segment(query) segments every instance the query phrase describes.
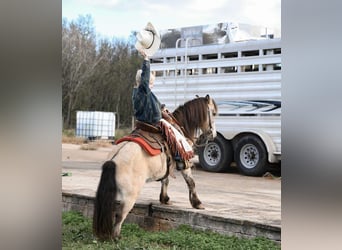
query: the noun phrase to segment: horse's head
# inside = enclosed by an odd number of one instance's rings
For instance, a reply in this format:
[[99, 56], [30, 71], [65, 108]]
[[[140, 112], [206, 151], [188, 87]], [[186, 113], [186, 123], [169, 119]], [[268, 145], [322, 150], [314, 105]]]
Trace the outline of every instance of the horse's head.
[[205, 100], [206, 100], [207, 110], [207, 116], [205, 120], [200, 128], [202, 132], [197, 141], [197, 144], [206, 144], [209, 140], [213, 140], [216, 136], [217, 135], [214, 117], [216, 116], [217, 112], [217, 106], [214, 100], [208, 95], [206, 95]]
[[195, 139], [195, 132], [200, 129], [202, 133], [197, 140], [196, 144], [201, 144], [205, 143], [209, 140], [213, 140], [216, 136], [216, 128], [214, 118], [217, 113], [217, 106], [214, 100], [208, 95], [204, 97], [198, 97], [185, 103], [185, 104], [178, 107], [173, 113], [173, 114], [176, 119], [181, 125], [185, 131], [185, 136], [194, 141]]

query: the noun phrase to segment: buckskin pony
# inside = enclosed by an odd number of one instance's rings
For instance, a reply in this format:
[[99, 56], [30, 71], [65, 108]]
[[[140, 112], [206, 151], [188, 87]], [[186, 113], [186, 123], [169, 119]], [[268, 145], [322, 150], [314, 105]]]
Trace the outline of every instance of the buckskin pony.
[[[96, 237], [102, 240], [114, 239], [120, 236], [121, 227], [123, 222], [134, 205], [145, 182], [157, 181], [161, 181], [160, 203], [165, 204], [171, 204], [167, 192], [167, 187], [169, 183], [168, 155], [164, 152], [152, 156], [144, 150], [140, 144], [133, 141], [123, 141], [116, 146], [111, 158], [102, 164], [102, 172], [97, 190], [94, 204], [93, 225], [93, 232]], [[183, 104], [171, 113], [179, 127], [183, 130], [184, 135], [196, 145], [196, 135], [201, 131], [201, 141], [205, 141], [212, 140], [216, 135], [216, 130], [214, 121], [214, 117], [217, 112], [217, 106], [214, 100], [208, 95], [204, 97], [198, 97]], [[189, 199], [193, 208], [200, 209], [204, 208], [196, 193], [195, 186], [190, 167], [180, 171], [187, 184], [189, 191]]]

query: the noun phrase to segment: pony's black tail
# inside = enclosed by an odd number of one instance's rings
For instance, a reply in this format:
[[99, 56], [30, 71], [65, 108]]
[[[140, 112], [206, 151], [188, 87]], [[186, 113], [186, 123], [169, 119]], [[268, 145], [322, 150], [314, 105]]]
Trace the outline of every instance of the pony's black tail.
[[102, 167], [102, 172], [95, 199], [94, 203], [93, 226], [93, 232], [95, 236], [102, 240], [110, 239], [112, 237], [113, 229], [113, 215], [114, 211], [117, 188], [116, 187], [116, 181], [115, 177], [116, 169], [116, 164], [112, 161], [106, 161]]

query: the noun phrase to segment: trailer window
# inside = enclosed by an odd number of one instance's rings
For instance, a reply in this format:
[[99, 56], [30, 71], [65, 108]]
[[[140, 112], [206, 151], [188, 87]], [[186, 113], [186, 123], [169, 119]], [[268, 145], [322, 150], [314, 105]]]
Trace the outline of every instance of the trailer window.
[[277, 54], [281, 54], [281, 48], [276, 48], [272, 49], [264, 49], [263, 51], [263, 55], [270, 55]]
[[279, 63], [275, 64], [263, 64], [263, 71], [270, 71], [277, 70], [281, 70], [281, 64]]
[[163, 58], [153, 58], [152, 60], [151, 58], [151, 63], [156, 63], [154, 64], [159, 63], [163, 63]]
[[281, 63], [276, 63], [278, 64], [274, 64], [274, 70], [281, 70]]
[[175, 62], [175, 57], [167, 57], [166, 60], [167, 63], [171, 63]]
[[177, 76], [182, 75], [182, 71], [183, 72], [185, 71], [183, 70], [178, 69], [176, 72], [177, 72]]
[[259, 69], [259, 65], [255, 64], [251, 65], [247, 65], [241, 66], [241, 72], [249, 72], [258, 71]]
[[[175, 75], [176, 70], [175, 72], [175, 70], [166, 70], [165, 72], [165, 76], [170, 77], [174, 77]], [[177, 74], [177, 76], [181, 75], [181, 70], [177, 70]]]
[[236, 66], [233, 66], [229, 67], [222, 67], [221, 69], [221, 73], [235, 73], [237, 72], [237, 68]]
[[175, 70], [166, 70], [165, 72], [165, 76], [170, 77], [174, 77], [175, 75]]
[[187, 69], [187, 75], [199, 75], [199, 70], [197, 69]]
[[162, 77], [163, 75], [163, 71], [161, 70], [157, 71], [155, 71], [155, 76], [158, 77]]
[[212, 67], [210, 68], [204, 68], [203, 70], [203, 74], [217, 74], [218, 70], [218, 68]]
[[204, 54], [202, 55], [202, 59], [205, 60], [218, 59], [218, 54], [216, 53], [214, 54]]
[[191, 61], [198, 61], [199, 60], [199, 56], [197, 55], [190, 55], [192, 56], [188, 56], [188, 60]]
[[249, 51], [242, 51], [241, 54], [242, 57], [257, 56], [259, 56], [259, 50], [251, 50]]
[[277, 48], [275, 49], [274, 50], [274, 54], [281, 54], [281, 48]]
[[[167, 63], [174, 63], [176, 61], [176, 57], [167, 57], [166, 60]], [[177, 62], [180, 62], [182, 60], [182, 56], [177, 56]]]
[[227, 53], [222, 53], [221, 56], [221, 58], [237, 58], [238, 56], [238, 52], [225, 52]]

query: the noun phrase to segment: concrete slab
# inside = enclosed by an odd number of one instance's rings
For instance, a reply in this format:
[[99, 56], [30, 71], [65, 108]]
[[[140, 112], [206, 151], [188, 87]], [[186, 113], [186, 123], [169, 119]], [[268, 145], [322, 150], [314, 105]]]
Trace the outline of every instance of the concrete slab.
[[[185, 181], [179, 172], [176, 172], [176, 178], [170, 178], [168, 193], [173, 204], [167, 208], [196, 212], [203, 215], [219, 217], [226, 219], [246, 221], [281, 229], [281, 181], [279, 178], [249, 177], [240, 175], [236, 173], [212, 173], [204, 171], [197, 165], [193, 170], [193, 176], [196, 183], [197, 194], [205, 207], [205, 210], [197, 210], [192, 208], [189, 202], [188, 195], [188, 190]], [[102, 148], [95, 151], [81, 150], [80, 147], [62, 144], [62, 172], [70, 172], [71, 176], [62, 177], [62, 192], [94, 197], [100, 176], [102, 163], [112, 148]], [[145, 203], [159, 204], [159, 196], [161, 184], [158, 182], [145, 183], [145, 185], [136, 203], [147, 204]]]

